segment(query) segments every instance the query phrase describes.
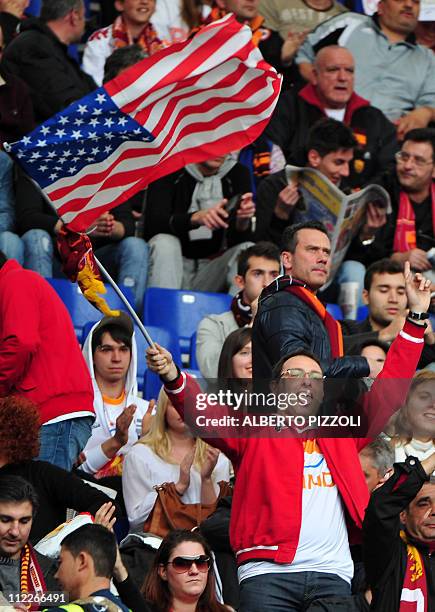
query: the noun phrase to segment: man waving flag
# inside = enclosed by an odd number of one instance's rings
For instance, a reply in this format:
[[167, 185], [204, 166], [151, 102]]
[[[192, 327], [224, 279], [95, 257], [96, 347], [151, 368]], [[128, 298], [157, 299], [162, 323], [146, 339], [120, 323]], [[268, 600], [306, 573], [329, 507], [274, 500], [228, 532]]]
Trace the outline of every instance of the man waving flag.
[[51, 118], [17, 143], [7, 146], [10, 152], [24, 169], [41, 187], [69, 229], [80, 232], [89, 227], [102, 213], [126, 200], [151, 182], [186, 165], [228, 153], [246, 146], [260, 135], [270, 118], [279, 94], [281, 78], [263, 59], [259, 51], [251, 43], [251, 29], [238, 23], [232, 14], [201, 29], [191, 40], [173, 45], [136, 64], [105, 85]]

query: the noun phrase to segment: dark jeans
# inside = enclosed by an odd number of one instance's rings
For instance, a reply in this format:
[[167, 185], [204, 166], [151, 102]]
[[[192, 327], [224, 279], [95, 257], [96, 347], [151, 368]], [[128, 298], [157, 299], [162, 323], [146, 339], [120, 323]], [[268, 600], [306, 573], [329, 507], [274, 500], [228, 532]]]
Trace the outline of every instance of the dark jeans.
[[333, 574], [314, 572], [299, 572], [295, 573], [281, 573], [263, 574], [243, 580], [240, 585], [240, 605], [239, 612], [301, 612], [307, 610], [312, 602], [320, 598], [343, 596], [349, 596], [351, 592], [350, 585], [344, 580]]

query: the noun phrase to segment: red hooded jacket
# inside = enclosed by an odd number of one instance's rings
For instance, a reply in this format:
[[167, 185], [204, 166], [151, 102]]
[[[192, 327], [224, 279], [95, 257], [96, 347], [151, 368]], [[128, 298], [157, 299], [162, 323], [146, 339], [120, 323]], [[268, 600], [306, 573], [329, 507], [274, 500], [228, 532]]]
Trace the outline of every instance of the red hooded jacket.
[[[298, 546], [302, 517], [302, 483], [304, 452], [302, 439], [288, 437], [266, 438], [206, 438], [207, 442], [224, 452], [232, 462], [236, 475], [230, 526], [230, 540], [239, 564], [247, 561], [264, 559], [284, 564], [292, 562]], [[369, 417], [371, 424], [368, 434], [380, 432], [386, 419], [379, 409], [386, 394], [389, 399], [389, 411], [394, 412], [401, 406], [420, 357], [423, 344], [424, 327], [415, 325], [407, 321], [402, 331], [391, 346], [383, 369], [364, 399], [364, 411]], [[369, 494], [357, 453], [370, 442], [370, 438], [317, 438], [317, 442], [325, 458], [346, 510], [349, 530], [361, 530], [363, 518], [369, 499]], [[183, 373], [174, 381], [164, 386], [174, 407], [183, 416], [185, 410], [194, 410], [196, 395], [201, 391], [195, 380]]]

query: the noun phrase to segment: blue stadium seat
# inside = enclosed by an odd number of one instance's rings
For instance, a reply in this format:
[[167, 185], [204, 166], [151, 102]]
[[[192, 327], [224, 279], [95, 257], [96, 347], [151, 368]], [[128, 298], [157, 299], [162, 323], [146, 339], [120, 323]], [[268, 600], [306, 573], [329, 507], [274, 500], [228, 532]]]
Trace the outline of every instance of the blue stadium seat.
[[[145, 354], [148, 344], [139, 328], [135, 324], [135, 337], [137, 348], [137, 377], [138, 387], [140, 391], [144, 391], [144, 375], [147, 374], [152, 391], [157, 387], [160, 388], [161, 384], [158, 376], [152, 373], [147, 371]], [[178, 344], [173, 338], [169, 332], [165, 329], [153, 326], [147, 326], [147, 330], [153, 340], [166, 348], [172, 353], [175, 363], [181, 364], [181, 356]], [[94, 325], [97, 321], [88, 321], [83, 328], [83, 342], [85, 340]], [[157, 397], [152, 395], [149, 397]], [[144, 397], [147, 399], [144, 392]]]
[[[51, 278], [46, 279], [55, 290], [64, 303], [70, 314], [78, 340], [82, 343], [83, 337], [83, 329], [86, 323], [98, 319], [101, 313], [88, 302], [81, 292], [77, 284], [73, 283], [66, 279]], [[127, 310], [122, 301], [111, 286], [106, 286], [107, 292], [105, 297], [110, 307], [114, 309]], [[120, 286], [120, 288], [130, 304], [134, 306], [134, 297], [130, 287]]]
[[361, 321], [367, 318], [368, 316], [368, 307], [367, 305], [363, 305], [363, 306], [358, 307], [357, 314], [357, 321]]
[[336, 320], [341, 320], [343, 319], [343, 315], [340, 307], [338, 304], [328, 303], [326, 306], [328, 313], [332, 315]]
[[146, 290], [144, 298], [144, 309], [143, 320], [145, 325], [163, 326], [178, 338], [183, 352], [189, 353], [191, 337], [203, 317], [209, 314], [219, 314], [230, 309], [232, 296], [222, 293], [211, 293], [157, 288], [151, 287]]
[[189, 368], [193, 369], [194, 370], [199, 370], [199, 367], [196, 356], [196, 347], [197, 333], [196, 331], [192, 334], [190, 342], [189, 359]]

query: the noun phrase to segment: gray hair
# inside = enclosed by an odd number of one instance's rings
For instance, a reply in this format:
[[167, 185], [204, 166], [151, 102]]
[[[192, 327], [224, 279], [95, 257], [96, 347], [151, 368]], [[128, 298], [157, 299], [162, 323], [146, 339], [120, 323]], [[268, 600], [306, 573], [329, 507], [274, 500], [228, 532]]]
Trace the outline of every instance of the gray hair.
[[374, 467], [382, 477], [384, 476], [389, 469], [393, 466], [395, 459], [395, 455], [394, 450], [390, 444], [386, 440], [381, 437], [376, 438], [360, 452], [363, 454], [369, 455], [372, 461]]
[[147, 55], [139, 45], [135, 44], [134, 45], [126, 46], [115, 50], [106, 60], [104, 68], [104, 76], [103, 83], [105, 83], [116, 77], [120, 72], [133, 65], [145, 58]]
[[64, 17], [73, 10], [78, 10], [84, 6], [83, 0], [42, 0], [41, 12], [40, 13], [40, 18], [43, 22], [54, 21]]

